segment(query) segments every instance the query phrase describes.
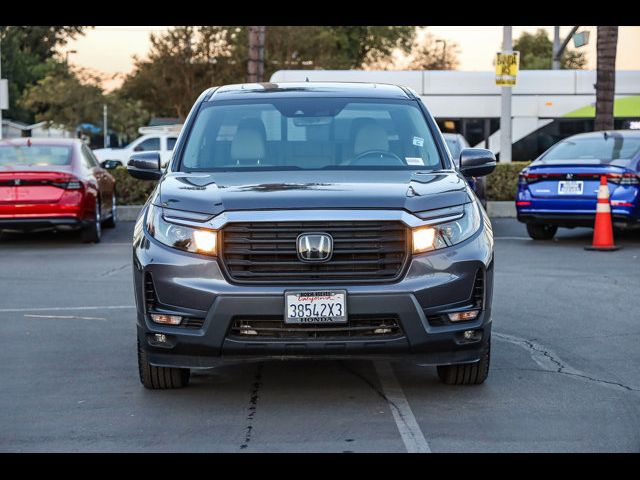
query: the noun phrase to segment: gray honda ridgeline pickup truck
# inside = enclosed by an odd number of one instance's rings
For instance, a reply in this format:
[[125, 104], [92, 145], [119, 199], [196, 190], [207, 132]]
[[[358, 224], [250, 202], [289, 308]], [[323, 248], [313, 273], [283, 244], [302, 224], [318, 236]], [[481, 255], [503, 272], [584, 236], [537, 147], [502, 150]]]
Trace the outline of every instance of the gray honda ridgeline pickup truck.
[[457, 168], [432, 116], [415, 91], [399, 86], [379, 84], [306, 82], [249, 84], [210, 88], [200, 95], [187, 118], [168, 167], [162, 171], [158, 153], [143, 152], [132, 155], [126, 168], [135, 178], [159, 181], [134, 226], [133, 255], [140, 382], [152, 390], [187, 386], [191, 369], [211, 368], [223, 362], [290, 358], [343, 359], [347, 358], [404, 359], [436, 366], [440, 379], [447, 384], [480, 384], [487, 378], [490, 360], [493, 241], [491, 223], [465, 178], [487, 175], [496, 167], [495, 157], [489, 150], [463, 149]]

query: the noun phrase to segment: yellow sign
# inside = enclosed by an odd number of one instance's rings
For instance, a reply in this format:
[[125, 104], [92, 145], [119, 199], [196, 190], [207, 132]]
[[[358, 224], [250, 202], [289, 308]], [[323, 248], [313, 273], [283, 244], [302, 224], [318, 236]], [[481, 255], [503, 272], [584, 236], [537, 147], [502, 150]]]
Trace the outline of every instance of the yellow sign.
[[496, 85], [503, 86], [515, 86], [519, 67], [519, 51], [513, 51], [511, 52], [498, 52], [496, 56]]

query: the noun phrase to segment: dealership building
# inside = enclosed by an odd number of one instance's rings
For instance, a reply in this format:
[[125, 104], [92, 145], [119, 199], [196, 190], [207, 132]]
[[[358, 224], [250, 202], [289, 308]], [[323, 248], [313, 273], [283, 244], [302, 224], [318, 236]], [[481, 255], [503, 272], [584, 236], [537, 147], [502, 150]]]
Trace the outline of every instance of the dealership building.
[[[307, 81], [342, 81], [391, 83], [409, 87], [419, 94], [434, 116], [443, 132], [459, 132], [474, 146], [489, 148], [499, 156], [500, 146], [500, 126], [501, 88], [495, 85], [495, 72], [437, 71], [313, 70], [279, 70], [272, 75], [270, 82]], [[517, 85], [513, 87], [512, 104], [513, 160], [529, 160], [536, 157], [559, 140], [571, 135], [592, 130], [595, 113], [595, 92], [596, 70], [525, 70], [518, 74]], [[614, 112], [616, 129], [640, 128], [640, 71], [616, 71]]]

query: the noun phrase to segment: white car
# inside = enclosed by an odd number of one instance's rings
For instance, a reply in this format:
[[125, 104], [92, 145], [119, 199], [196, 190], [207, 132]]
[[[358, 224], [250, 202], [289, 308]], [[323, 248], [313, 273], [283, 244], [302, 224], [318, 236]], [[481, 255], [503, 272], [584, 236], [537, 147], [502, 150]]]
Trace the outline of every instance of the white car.
[[163, 169], [170, 160], [180, 129], [182, 125], [175, 126], [149, 127], [141, 127], [139, 131], [142, 135], [123, 148], [105, 148], [92, 150], [94, 154], [101, 163], [107, 160], [112, 160], [120, 163], [121, 166], [126, 166], [131, 154], [139, 152], [159, 152]]

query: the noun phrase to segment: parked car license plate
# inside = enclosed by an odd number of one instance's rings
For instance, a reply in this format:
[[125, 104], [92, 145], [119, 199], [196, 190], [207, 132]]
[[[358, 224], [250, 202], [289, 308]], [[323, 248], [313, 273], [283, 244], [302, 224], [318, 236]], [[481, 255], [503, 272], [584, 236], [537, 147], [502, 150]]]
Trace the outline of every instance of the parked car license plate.
[[285, 292], [285, 323], [295, 324], [310, 323], [347, 323], [346, 290], [336, 290], [326, 291], [322, 291], [289, 291]]
[[583, 181], [559, 181], [558, 186], [558, 194], [563, 195], [583, 195]]

